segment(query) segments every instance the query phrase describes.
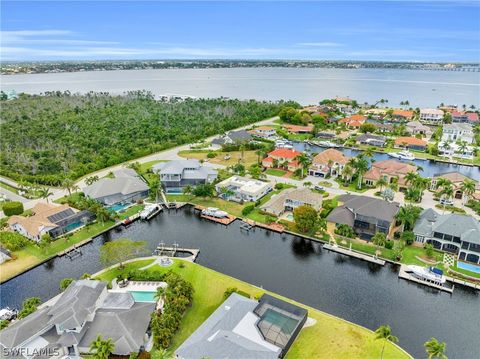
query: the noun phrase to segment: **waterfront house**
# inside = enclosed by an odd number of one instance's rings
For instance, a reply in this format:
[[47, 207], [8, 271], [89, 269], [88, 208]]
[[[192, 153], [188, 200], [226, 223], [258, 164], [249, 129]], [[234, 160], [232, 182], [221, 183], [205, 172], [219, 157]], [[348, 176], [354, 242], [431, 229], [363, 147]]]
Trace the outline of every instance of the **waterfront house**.
[[431, 128], [427, 126], [418, 121], [411, 121], [406, 124], [406, 131], [410, 134], [414, 136], [417, 135], [421, 135], [427, 138], [430, 138], [432, 134]]
[[221, 198], [237, 202], [250, 201], [256, 201], [264, 196], [273, 189], [271, 183], [239, 176], [233, 176], [219, 183], [215, 187], [217, 192]]
[[276, 134], [276, 129], [272, 127], [268, 126], [259, 126], [249, 131], [249, 132], [252, 136], [257, 137], [268, 139], [273, 138]]
[[317, 132], [316, 135], [317, 138], [326, 139], [330, 140], [335, 138], [336, 136], [336, 132], [334, 131], [320, 131], [322, 132]]
[[452, 142], [463, 141], [468, 144], [472, 144], [474, 140], [474, 137], [472, 125], [465, 123], [454, 123], [450, 124], [444, 124], [443, 129], [441, 141], [446, 142]]
[[440, 141], [438, 144], [439, 155], [445, 157], [456, 157], [471, 160], [474, 158], [474, 146], [461, 144], [457, 142], [444, 141]]
[[339, 197], [338, 200], [339, 204], [327, 217], [327, 229], [329, 233], [333, 235], [335, 229], [338, 225], [343, 224], [352, 227], [358, 236], [363, 239], [369, 239], [378, 232], [385, 233], [388, 238], [393, 238], [395, 226], [395, 217], [399, 210], [400, 206], [398, 202], [390, 202], [380, 199], [371, 197], [346, 194]]
[[474, 112], [465, 112], [453, 111], [451, 114], [453, 124], [454, 123], [469, 123], [473, 125], [477, 124], [479, 120], [478, 114]]
[[316, 155], [313, 159], [308, 171], [310, 175], [318, 177], [325, 177], [329, 176], [336, 177], [341, 174], [345, 166], [349, 162], [349, 157], [346, 156], [341, 152], [335, 149], [330, 148]]
[[313, 132], [314, 126], [310, 124], [305, 126], [296, 125], [288, 124], [284, 124], [283, 127], [286, 130], [290, 133], [295, 134], [304, 134]]
[[473, 180], [476, 184], [476, 192], [480, 193], [480, 184], [476, 181], [458, 172], [446, 172], [448, 173], [437, 174], [433, 176], [430, 185], [430, 190], [435, 191], [439, 190], [438, 183], [439, 179], [445, 179], [451, 181], [453, 185], [454, 193], [454, 198], [459, 199], [463, 199], [463, 192], [461, 188], [462, 185], [465, 180]]
[[174, 160], [157, 164], [152, 167], [153, 172], [159, 174], [162, 185], [167, 193], [181, 193], [182, 189], [187, 186], [194, 186], [213, 182], [217, 178], [218, 174], [217, 171], [212, 168], [202, 165], [197, 159], [186, 159], [184, 160]]
[[432, 209], [425, 209], [420, 215], [413, 230], [415, 237], [416, 243], [430, 243], [437, 249], [451, 253], [456, 255], [457, 260], [465, 261], [477, 264], [480, 264], [480, 225], [479, 221], [470, 216], [454, 213], [441, 215]]
[[405, 175], [410, 172], [417, 173], [417, 168], [410, 164], [394, 160], [385, 160], [372, 163], [371, 169], [364, 174], [363, 178], [363, 182], [368, 186], [375, 186], [378, 181], [382, 177], [386, 179], [388, 183], [392, 183], [396, 181], [398, 185], [400, 191], [405, 190], [408, 186], [405, 181]]
[[407, 110], [396, 109], [391, 112], [391, 117], [393, 120], [402, 121], [409, 121], [413, 119], [414, 115], [414, 111], [410, 110]]
[[385, 136], [382, 136], [370, 134], [366, 133], [356, 137], [356, 143], [359, 144], [363, 144], [380, 147], [384, 147], [386, 143], [387, 139]]
[[438, 109], [427, 108], [425, 109], [421, 109], [420, 112], [420, 116], [419, 118], [422, 123], [426, 123], [434, 125], [439, 125], [443, 123], [444, 113], [443, 111]]
[[128, 168], [123, 168], [113, 171], [113, 177], [105, 177], [82, 189], [87, 197], [94, 199], [107, 206], [113, 205], [119, 203], [133, 203], [148, 196], [149, 191], [149, 187], [141, 177], [137, 174], [135, 170]]
[[180, 359], [219, 358], [252, 358], [271, 359], [284, 358], [307, 319], [308, 314], [307, 310], [295, 305], [266, 294], [261, 297], [259, 301], [242, 296], [236, 293], [232, 293], [183, 343], [175, 352], [176, 358]]
[[213, 140], [212, 140], [211, 144], [214, 145], [218, 145], [220, 146], [226, 144], [242, 144], [250, 142], [253, 138], [249, 131], [243, 130], [239, 130], [235, 131], [230, 131], [221, 136], [218, 137]]
[[19, 215], [14, 215], [9, 218], [7, 222], [10, 229], [17, 232], [30, 239], [38, 242], [44, 234], [48, 234], [53, 238], [79, 228], [90, 222], [95, 218], [94, 214], [88, 211], [79, 211], [65, 204], [61, 205], [57, 204], [39, 202], [32, 209], [33, 215], [26, 217]]
[[364, 124], [366, 120], [366, 117], [362, 115], [356, 114], [349, 117], [344, 118], [339, 121], [339, 123], [344, 123], [347, 128], [356, 129], [360, 128], [362, 124]]
[[425, 151], [427, 147], [427, 142], [421, 139], [414, 137], [402, 137], [404, 136], [396, 138], [394, 143], [396, 148], [405, 148], [410, 150]]
[[292, 212], [296, 208], [303, 205], [308, 205], [318, 211], [321, 209], [323, 197], [322, 194], [313, 191], [308, 188], [289, 188], [273, 196], [270, 200], [259, 208], [263, 211], [278, 216], [282, 215], [285, 212]]
[[[71, 283], [67, 289], [51, 302], [42, 306], [25, 318], [14, 322], [1, 332], [0, 339], [0, 348], [9, 350], [17, 349], [19, 354], [15, 359], [50, 358], [80, 358], [82, 353], [90, 353], [89, 346], [99, 334], [105, 339], [110, 338], [114, 345], [113, 355], [128, 356], [132, 353], [137, 353], [147, 345], [149, 338], [147, 333], [152, 313], [155, 309], [156, 304], [148, 302], [136, 302], [129, 292], [119, 293], [108, 291], [106, 282], [91, 280], [78, 280]], [[36, 356], [30, 353], [39, 352], [46, 349], [50, 355]]]
[[267, 168], [286, 167], [289, 171], [293, 172], [300, 168], [300, 163], [295, 159], [303, 153], [297, 151], [293, 149], [283, 148], [278, 148], [268, 153], [267, 157], [262, 160], [262, 165]]

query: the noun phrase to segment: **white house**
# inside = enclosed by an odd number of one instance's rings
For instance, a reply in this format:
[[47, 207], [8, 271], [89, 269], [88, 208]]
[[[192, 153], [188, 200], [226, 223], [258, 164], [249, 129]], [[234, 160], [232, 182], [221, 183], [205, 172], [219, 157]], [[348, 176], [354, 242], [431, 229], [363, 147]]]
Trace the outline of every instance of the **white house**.
[[216, 189], [219, 194], [219, 196], [225, 199], [238, 202], [243, 201], [256, 201], [264, 196], [272, 190], [272, 185], [268, 182], [237, 176], [233, 176], [217, 184]]
[[420, 112], [420, 121], [423, 122], [433, 124], [441, 124], [443, 121], [444, 113], [443, 111], [438, 109], [427, 108], [425, 109], [421, 109]]
[[468, 144], [472, 144], [474, 139], [473, 129], [471, 125], [466, 123], [454, 123], [450, 124], [443, 125], [443, 131], [441, 141], [447, 142], [451, 142], [464, 141]]

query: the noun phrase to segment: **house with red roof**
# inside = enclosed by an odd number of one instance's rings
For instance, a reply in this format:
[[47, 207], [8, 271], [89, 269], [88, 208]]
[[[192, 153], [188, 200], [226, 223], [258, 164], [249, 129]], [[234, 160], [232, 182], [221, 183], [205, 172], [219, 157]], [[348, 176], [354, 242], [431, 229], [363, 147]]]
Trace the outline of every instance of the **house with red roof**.
[[268, 156], [262, 160], [262, 165], [267, 168], [286, 167], [289, 171], [293, 172], [300, 168], [300, 165], [296, 159], [296, 158], [303, 153], [297, 151], [293, 149], [283, 148], [278, 148], [268, 154]]
[[404, 136], [396, 138], [395, 143], [395, 147], [398, 148], [407, 148], [412, 150], [423, 151], [425, 150], [427, 146], [427, 142], [421, 139], [414, 137], [409, 137]]
[[406, 121], [410, 121], [413, 119], [414, 115], [414, 111], [410, 110], [406, 110], [396, 109], [392, 111], [392, 118], [397, 120]]
[[338, 122], [340, 123], [344, 123], [345, 124], [347, 128], [358, 128], [363, 124], [365, 123], [366, 119], [366, 117], [362, 115], [356, 114], [342, 119]]
[[314, 126], [310, 124], [305, 126], [287, 124], [283, 125], [284, 130], [285, 129], [290, 133], [301, 134], [310, 133], [313, 131], [314, 127]]
[[479, 117], [477, 113], [473, 112], [464, 112], [454, 111], [452, 113], [451, 112], [452, 122], [457, 123], [469, 123], [474, 125], [479, 122]]

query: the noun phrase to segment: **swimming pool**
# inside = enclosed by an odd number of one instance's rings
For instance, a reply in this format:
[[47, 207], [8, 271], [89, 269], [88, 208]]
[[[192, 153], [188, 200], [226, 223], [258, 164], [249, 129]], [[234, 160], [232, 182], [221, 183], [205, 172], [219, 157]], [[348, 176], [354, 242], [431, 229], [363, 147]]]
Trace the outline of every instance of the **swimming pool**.
[[457, 267], [461, 269], [467, 270], [475, 273], [480, 274], [480, 266], [468, 263], [458, 261], [457, 263]]
[[116, 203], [118, 204], [114, 204], [108, 207], [108, 210], [111, 211], [118, 212], [130, 206], [130, 204], [126, 204]]
[[142, 291], [129, 291], [132, 295], [136, 303], [137, 302], [151, 302], [155, 303], [156, 301], [155, 296], [156, 292]]
[[261, 319], [265, 321], [281, 328], [281, 331], [288, 335], [292, 333], [296, 327], [298, 323], [296, 319], [283, 315], [283, 314], [271, 309], [267, 309], [264, 314], [263, 318]]

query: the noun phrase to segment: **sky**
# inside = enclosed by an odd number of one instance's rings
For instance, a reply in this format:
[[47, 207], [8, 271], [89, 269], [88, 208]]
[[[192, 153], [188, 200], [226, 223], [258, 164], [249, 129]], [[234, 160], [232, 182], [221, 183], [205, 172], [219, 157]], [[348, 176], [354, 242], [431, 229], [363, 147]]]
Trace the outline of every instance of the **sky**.
[[97, 1], [1, 1], [0, 52], [2, 61], [45, 60], [163, 59], [269, 59], [413, 61], [428, 62], [480, 62], [480, 0], [470, 2], [424, 1], [391, 1], [245, 2], [229, 2]]

